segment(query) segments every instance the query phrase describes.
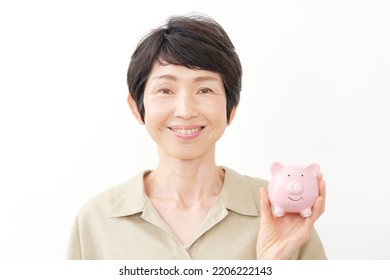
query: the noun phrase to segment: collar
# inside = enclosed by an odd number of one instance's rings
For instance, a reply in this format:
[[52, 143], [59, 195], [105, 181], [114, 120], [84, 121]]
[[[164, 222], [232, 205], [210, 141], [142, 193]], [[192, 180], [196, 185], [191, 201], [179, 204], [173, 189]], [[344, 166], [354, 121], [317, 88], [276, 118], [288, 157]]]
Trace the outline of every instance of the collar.
[[258, 208], [256, 204], [255, 196], [259, 196], [258, 188], [254, 188], [250, 185], [253, 185], [252, 180], [247, 180], [250, 178], [242, 175], [231, 169], [226, 167], [222, 167], [225, 171], [225, 175], [224, 182], [221, 194], [223, 201], [224, 205], [226, 208], [239, 214], [251, 216], [258, 216], [259, 214]]
[[151, 171], [146, 170], [140, 173], [120, 186], [119, 187], [113, 201], [113, 206], [110, 217], [122, 217], [132, 215], [139, 213], [143, 211], [147, 203], [148, 199], [144, 190], [144, 184], [143, 179], [145, 174]]
[[[251, 216], [258, 216], [259, 213], [255, 197], [259, 193], [253, 191], [254, 189], [248, 186], [248, 178], [227, 167], [222, 167], [225, 171], [225, 176], [221, 194], [222, 203], [226, 209], [233, 211], [239, 214]], [[113, 206], [110, 217], [122, 217], [132, 215], [143, 212], [149, 201], [144, 190], [144, 184], [143, 179], [145, 174], [149, 173], [151, 171], [147, 170], [140, 173], [131, 179], [124, 183], [119, 187], [115, 196]]]

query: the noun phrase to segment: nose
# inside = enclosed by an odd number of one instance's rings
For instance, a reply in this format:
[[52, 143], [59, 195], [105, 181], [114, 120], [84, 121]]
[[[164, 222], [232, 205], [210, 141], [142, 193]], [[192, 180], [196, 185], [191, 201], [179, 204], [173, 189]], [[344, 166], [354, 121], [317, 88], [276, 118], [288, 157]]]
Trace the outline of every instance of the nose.
[[298, 182], [292, 182], [288, 185], [288, 189], [291, 194], [296, 195], [300, 194], [302, 193], [304, 189], [302, 185]]
[[184, 94], [177, 95], [176, 100], [175, 117], [180, 118], [187, 120], [192, 118], [198, 116], [198, 112], [197, 107], [196, 100], [194, 100], [194, 97], [186, 93], [182, 93]]

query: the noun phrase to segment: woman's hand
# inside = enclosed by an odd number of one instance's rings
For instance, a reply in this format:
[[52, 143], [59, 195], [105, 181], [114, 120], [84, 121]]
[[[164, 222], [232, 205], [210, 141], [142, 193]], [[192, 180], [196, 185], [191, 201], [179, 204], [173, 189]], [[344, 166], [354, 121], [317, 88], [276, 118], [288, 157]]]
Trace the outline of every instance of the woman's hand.
[[260, 228], [257, 241], [257, 259], [289, 259], [297, 249], [305, 243], [310, 237], [313, 227], [315, 221], [321, 216], [325, 209], [325, 195], [326, 197], [325, 182], [322, 178], [321, 172], [317, 177], [319, 188], [319, 194], [312, 208], [312, 214], [309, 218], [304, 218], [295, 213], [287, 213], [282, 217], [277, 217], [273, 216], [270, 202], [268, 196], [267, 188], [260, 188], [260, 208], [261, 212], [260, 223]]

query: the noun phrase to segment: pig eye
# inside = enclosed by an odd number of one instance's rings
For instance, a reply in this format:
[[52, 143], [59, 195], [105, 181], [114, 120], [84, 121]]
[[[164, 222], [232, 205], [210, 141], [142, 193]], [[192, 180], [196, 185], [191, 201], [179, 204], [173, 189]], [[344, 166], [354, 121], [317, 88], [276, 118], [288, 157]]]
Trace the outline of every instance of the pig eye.
[[303, 173], [302, 175], [301, 173], [301, 177], [304, 177]]
[[288, 174], [288, 177], [290, 177], [290, 174]]

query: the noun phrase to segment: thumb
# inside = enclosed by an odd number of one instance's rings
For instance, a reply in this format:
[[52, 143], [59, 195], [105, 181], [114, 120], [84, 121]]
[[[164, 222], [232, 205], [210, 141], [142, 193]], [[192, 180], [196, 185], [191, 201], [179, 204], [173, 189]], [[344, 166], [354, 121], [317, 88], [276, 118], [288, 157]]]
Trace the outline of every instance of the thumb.
[[259, 188], [260, 200], [260, 206], [261, 216], [266, 217], [271, 217], [272, 215], [271, 204], [269, 200], [268, 191], [266, 187], [261, 187]]

